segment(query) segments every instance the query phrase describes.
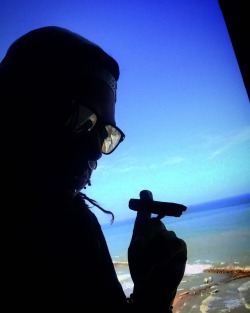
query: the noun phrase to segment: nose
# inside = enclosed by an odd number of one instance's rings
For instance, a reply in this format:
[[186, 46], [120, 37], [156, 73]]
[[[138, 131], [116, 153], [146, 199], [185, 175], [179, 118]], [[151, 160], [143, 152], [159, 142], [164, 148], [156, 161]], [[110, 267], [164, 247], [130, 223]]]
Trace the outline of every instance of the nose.
[[97, 161], [88, 160], [88, 164], [91, 171], [95, 170], [97, 167]]

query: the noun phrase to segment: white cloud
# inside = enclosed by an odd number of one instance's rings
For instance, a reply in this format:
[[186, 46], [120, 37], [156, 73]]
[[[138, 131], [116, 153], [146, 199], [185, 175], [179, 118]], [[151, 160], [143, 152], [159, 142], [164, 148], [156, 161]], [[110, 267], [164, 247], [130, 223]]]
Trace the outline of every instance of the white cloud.
[[166, 160], [165, 161], [163, 164], [163, 166], [169, 165], [178, 164], [184, 161], [185, 159], [184, 157], [180, 156], [174, 156], [170, 158], [169, 158]]
[[218, 136], [211, 139], [210, 137], [209, 147], [210, 146], [216, 146], [221, 145], [217, 148], [214, 148], [214, 150], [209, 157], [209, 159], [212, 159], [232, 148], [233, 146], [241, 144], [250, 141], [250, 126], [248, 126], [244, 128], [237, 131], [232, 132], [222, 136]]

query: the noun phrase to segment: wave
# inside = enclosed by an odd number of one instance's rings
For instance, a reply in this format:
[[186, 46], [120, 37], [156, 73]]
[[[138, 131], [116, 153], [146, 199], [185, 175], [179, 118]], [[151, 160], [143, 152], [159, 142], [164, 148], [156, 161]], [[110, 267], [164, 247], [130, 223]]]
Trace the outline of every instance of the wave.
[[212, 267], [212, 265], [210, 264], [188, 264], [187, 262], [184, 275], [188, 276], [190, 275], [199, 274]]
[[[243, 277], [248, 276], [250, 276], [250, 267], [248, 266], [244, 267], [234, 266], [227, 266], [215, 267], [211, 264], [188, 264], [187, 262], [184, 275], [188, 276], [190, 275], [199, 274], [204, 272], [219, 273], [225, 274], [227, 273], [232, 275], [232, 277], [236, 277], [237, 278], [243, 276]], [[128, 267], [128, 262], [126, 261], [114, 261], [113, 263], [115, 267], [119, 267], [123, 268]]]
[[[204, 272], [204, 270], [206, 270], [212, 267], [212, 265], [208, 264], [186, 264], [185, 275], [189, 275], [198, 274]], [[123, 261], [114, 261], [113, 263], [116, 268], [119, 267], [128, 267], [128, 263], [127, 261], [121, 262]]]

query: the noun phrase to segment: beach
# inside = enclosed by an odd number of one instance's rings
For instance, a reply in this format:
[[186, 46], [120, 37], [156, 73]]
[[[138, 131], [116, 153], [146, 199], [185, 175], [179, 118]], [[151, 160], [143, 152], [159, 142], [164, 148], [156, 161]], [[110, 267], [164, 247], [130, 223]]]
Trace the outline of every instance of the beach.
[[[178, 289], [173, 306], [173, 313], [224, 313], [228, 312], [233, 313], [250, 313], [250, 267], [228, 266], [214, 267], [205, 268], [201, 273], [195, 273], [191, 280], [189, 275], [185, 275]], [[114, 262], [115, 267], [123, 287], [126, 295], [129, 297], [133, 290], [133, 284], [131, 278], [129, 278], [127, 262]], [[186, 287], [182, 288], [184, 284]]]
[[203, 281], [201, 285], [192, 287], [188, 290], [178, 292], [174, 302], [174, 313], [183, 313], [196, 312], [207, 313], [205, 312], [214, 313], [224, 312], [239, 313], [250, 312], [250, 267], [245, 268], [235, 267], [218, 267], [205, 270], [204, 272], [207, 276]]

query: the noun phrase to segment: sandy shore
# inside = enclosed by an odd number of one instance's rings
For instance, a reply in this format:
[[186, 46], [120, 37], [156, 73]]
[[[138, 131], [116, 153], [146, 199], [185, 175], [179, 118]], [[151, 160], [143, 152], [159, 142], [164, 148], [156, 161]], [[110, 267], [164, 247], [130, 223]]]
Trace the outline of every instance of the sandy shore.
[[250, 308], [250, 267], [243, 268], [239, 267], [217, 267], [207, 269], [203, 272], [211, 273], [220, 277], [216, 280], [209, 281], [209, 279], [199, 286], [189, 290], [178, 292], [174, 302], [174, 313], [189, 313], [202, 312], [200, 313], [211, 312], [233, 312], [238, 313], [249, 312]]
[[[173, 313], [243, 313], [250, 313], [250, 267], [241, 267], [235, 266], [227, 267], [210, 267], [206, 269], [201, 273], [190, 276], [185, 276], [175, 299]], [[116, 268], [129, 266], [127, 262], [113, 262]], [[131, 287], [124, 292], [129, 296], [132, 291]]]

